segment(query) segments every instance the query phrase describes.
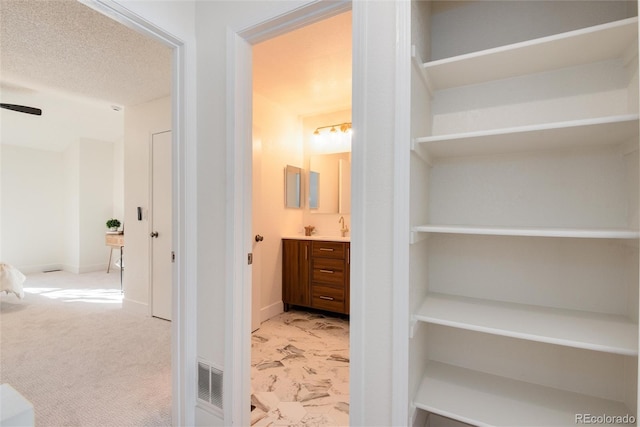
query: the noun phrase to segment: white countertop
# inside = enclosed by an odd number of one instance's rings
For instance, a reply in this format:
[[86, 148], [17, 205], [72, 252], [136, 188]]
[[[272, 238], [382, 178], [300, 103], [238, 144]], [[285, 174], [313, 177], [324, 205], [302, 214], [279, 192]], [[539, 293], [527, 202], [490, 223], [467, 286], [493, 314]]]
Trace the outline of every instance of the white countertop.
[[300, 235], [290, 235], [286, 236], [283, 236], [282, 239], [305, 240], [328, 241], [346, 242], [350, 242], [350, 237], [348, 236], [344, 237], [338, 236], [314, 235], [310, 236]]

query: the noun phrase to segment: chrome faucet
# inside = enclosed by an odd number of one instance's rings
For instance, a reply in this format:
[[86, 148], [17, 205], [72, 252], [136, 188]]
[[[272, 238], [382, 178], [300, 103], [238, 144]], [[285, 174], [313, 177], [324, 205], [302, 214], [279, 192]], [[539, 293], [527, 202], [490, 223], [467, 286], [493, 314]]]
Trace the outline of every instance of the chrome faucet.
[[349, 230], [347, 226], [345, 226], [345, 221], [343, 216], [341, 216], [338, 222], [341, 224], [341, 229], [340, 229], [342, 237], [345, 237], [346, 234]]

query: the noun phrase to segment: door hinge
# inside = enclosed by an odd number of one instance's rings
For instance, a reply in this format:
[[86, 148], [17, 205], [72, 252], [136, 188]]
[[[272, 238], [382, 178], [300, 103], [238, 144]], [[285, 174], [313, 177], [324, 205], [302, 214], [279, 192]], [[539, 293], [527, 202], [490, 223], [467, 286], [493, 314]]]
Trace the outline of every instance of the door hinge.
[[251, 265], [253, 261], [253, 255], [252, 253], [248, 253], [248, 265]]
[[175, 253], [173, 250], [171, 253], [171, 259], [172, 263], [175, 263]]

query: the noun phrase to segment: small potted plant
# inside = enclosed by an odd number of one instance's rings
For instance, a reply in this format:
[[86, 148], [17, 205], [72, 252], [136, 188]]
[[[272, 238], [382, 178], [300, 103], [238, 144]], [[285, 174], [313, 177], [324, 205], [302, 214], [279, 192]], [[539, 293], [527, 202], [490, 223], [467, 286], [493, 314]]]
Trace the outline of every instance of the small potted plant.
[[121, 224], [121, 223], [118, 219], [112, 218], [106, 222], [106, 224], [107, 228], [111, 231], [117, 231]]

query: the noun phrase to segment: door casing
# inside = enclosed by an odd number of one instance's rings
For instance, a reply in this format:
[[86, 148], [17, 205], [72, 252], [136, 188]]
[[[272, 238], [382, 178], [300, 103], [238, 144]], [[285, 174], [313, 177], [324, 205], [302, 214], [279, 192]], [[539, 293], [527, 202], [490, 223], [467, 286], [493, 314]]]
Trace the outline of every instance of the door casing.
[[[229, 362], [225, 369], [224, 395], [230, 397], [224, 409], [225, 419], [236, 425], [250, 425], [251, 304], [252, 278], [251, 266], [247, 264], [247, 256], [251, 252], [253, 243], [252, 216], [252, 61], [252, 45], [311, 23], [319, 21], [349, 10], [353, 4], [349, 1], [322, 2], [318, 0], [284, 15], [262, 22], [242, 31], [227, 30], [227, 87], [231, 88], [227, 93], [229, 110], [227, 116], [227, 193], [229, 197], [227, 205], [227, 217], [233, 221], [233, 226], [228, 228], [227, 240], [228, 244], [227, 267], [231, 273], [226, 286], [227, 307], [231, 307], [226, 316], [226, 324], [232, 326], [226, 328], [225, 357]], [[356, 45], [354, 42], [354, 58]]]
[[186, 76], [195, 76], [195, 61], [187, 61], [185, 42], [173, 35], [170, 30], [146, 20], [113, 0], [77, 0], [82, 3], [132, 30], [150, 37], [172, 49], [171, 97], [172, 119], [172, 189], [173, 193], [172, 208], [172, 237], [173, 247], [176, 257], [172, 272], [172, 336], [171, 341], [172, 363], [172, 425], [195, 425], [196, 386], [197, 322], [197, 311], [196, 296], [197, 280], [195, 279], [197, 246], [197, 195], [187, 187], [187, 183], [193, 183], [197, 181], [196, 131], [195, 122], [187, 123], [185, 112], [188, 105], [194, 105], [195, 94], [186, 90]]

